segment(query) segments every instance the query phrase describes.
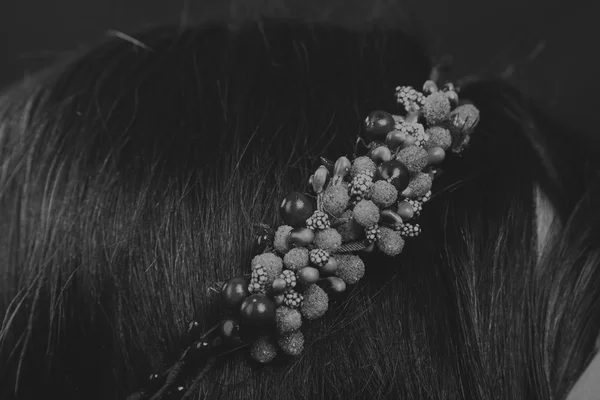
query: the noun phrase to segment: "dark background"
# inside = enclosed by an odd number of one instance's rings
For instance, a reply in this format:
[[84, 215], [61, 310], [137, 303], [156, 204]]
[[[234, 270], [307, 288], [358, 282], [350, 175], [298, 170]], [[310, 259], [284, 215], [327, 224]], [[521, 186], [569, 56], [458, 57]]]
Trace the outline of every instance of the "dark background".
[[594, 73], [598, 68], [600, 2], [588, 0], [562, 1], [533, 0], [529, 1], [509, 0], [502, 1], [472, 0], [453, 1], [439, 0], [195, 0], [0, 0], [0, 88], [50, 63], [65, 51], [82, 48], [101, 40], [115, 30], [134, 36], [138, 30], [165, 23], [194, 23], [209, 19], [227, 20], [259, 14], [303, 17], [314, 20], [324, 19], [345, 25], [356, 26], [375, 19], [407, 26], [412, 32], [419, 32], [434, 54], [449, 53], [455, 57], [455, 73], [461, 75], [503, 73], [552, 112], [559, 114], [560, 119], [591, 133], [596, 129], [591, 117], [596, 115], [600, 85]]

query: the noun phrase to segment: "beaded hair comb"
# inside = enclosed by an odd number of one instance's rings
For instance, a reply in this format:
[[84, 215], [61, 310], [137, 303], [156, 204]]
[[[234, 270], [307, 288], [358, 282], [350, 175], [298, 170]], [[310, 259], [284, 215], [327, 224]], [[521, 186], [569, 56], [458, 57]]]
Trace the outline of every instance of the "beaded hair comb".
[[[262, 224], [255, 240], [255, 256], [251, 263], [251, 274], [233, 278], [215, 288], [233, 312], [203, 335], [197, 320], [190, 323], [185, 351], [177, 362], [162, 375], [153, 374], [147, 388], [132, 395], [128, 399], [186, 398], [195, 385], [186, 388], [183, 383], [190, 366], [205, 363], [205, 372], [218, 355], [249, 345], [251, 357], [261, 363], [269, 363], [279, 352], [295, 357], [304, 350], [304, 338], [301, 328], [303, 321], [318, 319], [328, 310], [329, 296], [345, 291], [347, 285], [356, 284], [365, 274], [365, 265], [356, 253], [378, 251], [392, 257], [401, 253], [407, 240], [421, 233], [417, 222], [423, 206], [429, 199], [437, 165], [443, 162], [447, 151], [461, 153], [468, 144], [471, 135], [479, 121], [479, 111], [471, 104], [459, 104], [458, 91], [449, 82], [439, 90], [435, 82], [429, 79], [420, 92], [409, 86], [398, 86], [394, 93], [404, 115], [393, 115], [384, 111], [373, 111], [365, 120], [363, 130], [357, 139], [353, 160], [342, 156], [334, 162], [321, 158], [322, 164], [309, 179], [310, 193], [292, 192], [280, 204], [280, 216], [284, 223], [275, 230]], [[202, 372], [195, 382], [202, 378]]]

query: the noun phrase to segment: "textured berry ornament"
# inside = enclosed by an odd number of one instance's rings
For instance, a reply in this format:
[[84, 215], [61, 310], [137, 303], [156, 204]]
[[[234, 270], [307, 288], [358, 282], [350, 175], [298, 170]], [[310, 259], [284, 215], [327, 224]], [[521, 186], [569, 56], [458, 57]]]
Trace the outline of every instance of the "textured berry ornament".
[[267, 277], [265, 268], [261, 265], [256, 265], [252, 267], [251, 279], [250, 283], [248, 288], [250, 293], [262, 293], [262, 294], [266, 293], [266, 287], [268, 278]]
[[392, 160], [382, 163], [378, 168], [378, 177], [390, 183], [399, 191], [403, 191], [408, 186], [410, 178], [410, 172], [404, 164], [397, 160]]
[[414, 109], [419, 110], [423, 106], [425, 97], [422, 93], [409, 86], [398, 86], [395, 93], [397, 102], [402, 105], [407, 112], [408, 112]]
[[275, 313], [275, 305], [271, 299], [265, 295], [261, 294], [253, 294], [246, 298], [242, 303], [240, 307], [240, 316], [244, 322], [254, 326], [267, 326], [274, 323]]
[[329, 253], [326, 251], [322, 249], [314, 249], [309, 251], [309, 259], [311, 264], [321, 268], [323, 266], [328, 262], [329, 258]]
[[361, 258], [355, 255], [351, 254], [344, 254], [340, 255], [336, 255], [339, 264], [335, 274], [340, 278], [347, 284], [354, 284], [361, 280], [365, 273], [365, 267], [364, 263]]
[[378, 110], [371, 112], [365, 120], [364, 125], [364, 134], [365, 139], [373, 141], [382, 141], [386, 138], [387, 133], [394, 129], [395, 122], [391, 114], [381, 110]]
[[419, 197], [416, 199], [422, 203], [425, 203], [429, 201], [431, 198], [432, 193], [430, 189], [425, 195]]
[[291, 308], [284, 306], [282, 306], [276, 309], [276, 323], [278, 332], [281, 334], [292, 332], [297, 330], [301, 328], [302, 322], [302, 318], [300, 312], [296, 309]]
[[365, 229], [365, 233], [366, 239], [369, 243], [373, 243], [378, 241], [380, 232], [379, 227], [378, 225], [373, 225], [373, 226], [366, 228]]
[[300, 307], [303, 301], [303, 295], [298, 292], [294, 290], [287, 290], [284, 294], [284, 303], [287, 307], [295, 309], [296, 308]]
[[294, 227], [301, 227], [305, 222], [313, 213], [315, 209], [312, 199], [300, 192], [293, 192], [284, 198], [280, 205], [280, 216], [287, 225]]
[[306, 227], [314, 231], [318, 231], [330, 228], [330, 220], [327, 214], [321, 211], [316, 210], [313, 214], [306, 222]]
[[223, 286], [221, 290], [221, 294], [223, 299], [228, 306], [233, 307], [239, 307], [245, 298], [250, 294], [249, 289], [250, 281], [245, 277], [234, 277], [226, 282]]
[[267, 337], [262, 337], [255, 341], [252, 345], [250, 349], [250, 354], [253, 359], [261, 363], [268, 363], [272, 361], [275, 357], [277, 353], [277, 346], [271, 338]]
[[414, 145], [421, 147], [424, 146], [429, 137], [425, 132], [423, 125], [417, 123], [413, 123], [405, 122], [400, 125], [399, 130], [400, 132], [413, 138], [414, 140]]
[[262, 267], [267, 278], [267, 283], [270, 284], [282, 273], [283, 267], [283, 260], [275, 254], [271, 253], [264, 253], [254, 257], [251, 263], [252, 269], [254, 272], [255, 267], [259, 266]]
[[411, 238], [416, 237], [420, 234], [421, 230], [420, 225], [418, 224], [404, 224], [400, 229], [400, 234], [404, 237], [409, 237]]
[[297, 281], [296, 276], [294, 272], [290, 270], [284, 270], [280, 276], [280, 278], [284, 280], [285, 282], [285, 290], [287, 290], [295, 288]]
[[278, 340], [278, 344], [282, 351], [286, 354], [290, 356], [297, 356], [303, 351], [304, 347], [304, 337], [301, 331], [298, 330], [293, 332], [287, 333], [280, 336]]
[[363, 199], [367, 198], [368, 193], [370, 188], [373, 183], [373, 175], [368, 173], [357, 173], [353, 178], [349, 186], [350, 194], [355, 200], [359, 201]]
[[328, 308], [328, 295], [318, 285], [314, 284], [308, 287], [304, 293], [304, 298], [301, 305], [300, 310], [303, 317], [309, 320], [317, 319], [324, 315]]
[[407, 199], [406, 201], [412, 206], [414, 214], [414, 217], [418, 217], [420, 214], [422, 210], [422, 202], [416, 199]]
[[347, 208], [350, 197], [348, 193], [348, 186], [344, 183], [337, 185], [330, 185], [324, 190], [322, 198], [322, 205], [324, 210], [334, 216], [338, 216], [342, 214]]

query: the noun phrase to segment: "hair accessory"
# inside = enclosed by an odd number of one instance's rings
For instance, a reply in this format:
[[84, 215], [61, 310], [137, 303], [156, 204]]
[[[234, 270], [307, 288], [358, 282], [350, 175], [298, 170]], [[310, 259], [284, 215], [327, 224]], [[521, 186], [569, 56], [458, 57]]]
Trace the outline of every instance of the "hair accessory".
[[282, 200], [279, 210], [283, 224], [275, 230], [266, 225], [258, 225], [249, 275], [231, 278], [217, 290], [232, 313], [206, 333], [199, 332], [200, 324], [196, 321], [190, 323], [187, 348], [177, 363], [162, 375], [151, 375], [152, 381], [148, 388], [133, 395], [129, 399], [179, 398], [185, 394], [183, 383], [191, 366], [208, 365], [218, 355], [249, 345], [251, 358], [261, 363], [269, 363], [280, 353], [295, 357], [304, 349], [303, 322], [320, 318], [328, 310], [329, 296], [344, 292], [348, 285], [356, 284], [365, 274], [365, 264], [356, 253], [378, 251], [392, 258], [401, 253], [407, 241], [419, 235], [421, 228], [417, 222], [424, 205], [431, 197], [431, 190], [437, 166], [444, 161], [448, 151], [460, 154], [465, 149], [479, 120], [479, 111], [471, 104], [461, 104], [455, 87], [448, 83], [440, 90], [433, 80], [428, 80], [420, 91], [408, 86], [397, 86], [395, 95], [404, 115], [394, 115], [381, 110], [371, 112], [364, 121], [364, 128], [357, 139], [353, 159], [342, 156], [334, 162], [321, 158], [322, 164], [310, 178], [308, 193], [292, 192]]

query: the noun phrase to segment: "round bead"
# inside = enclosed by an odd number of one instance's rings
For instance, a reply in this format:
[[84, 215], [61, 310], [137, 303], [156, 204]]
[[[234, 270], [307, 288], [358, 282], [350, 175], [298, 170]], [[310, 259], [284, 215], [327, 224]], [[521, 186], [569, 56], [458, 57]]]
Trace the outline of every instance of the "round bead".
[[378, 168], [378, 176], [382, 179], [386, 180], [392, 184], [399, 192], [403, 190], [408, 186], [410, 178], [410, 174], [408, 168], [401, 162], [397, 160], [392, 160], [382, 163]]
[[337, 277], [331, 276], [333, 277], [322, 278], [318, 281], [319, 286], [323, 288], [326, 292], [339, 293], [344, 292], [346, 288], [346, 284], [343, 279]]
[[241, 305], [243, 301], [249, 294], [249, 286], [250, 280], [245, 277], [234, 277], [229, 280], [223, 284], [221, 291], [222, 297], [226, 304], [232, 307], [237, 307]]
[[406, 133], [398, 130], [393, 130], [387, 134], [385, 141], [386, 142], [384, 143], [390, 147], [388, 148], [395, 149], [400, 146], [406, 141], [407, 137]]
[[428, 150], [427, 151], [427, 165], [435, 165], [441, 163], [445, 158], [445, 151], [440, 147], [433, 147]]
[[324, 275], [330, 275], [334, 274], [338, 267], [338, 262], [335, 258], [331, 257], [330, 257], [326, 264], [321, 267], [320, 268], [320, 272]]
[[284, 198], [280, 206], [280, 215], [286, 224], [295, 227], [299, 227], [312, 215], [315, 210], [315, 207], [312, 200], [307, 196], [299, 192], [293, 192]]
[[315, 237], [314, 231], [308, 228], [294, 228], [290, 233], [289, 240], [297, 247], [303, 247], [307, 246], [312, 243]]
[[309, 266], [301, 268], [298, 273], [298, 277], [303, 283], [307, 284], [311, 284], [317, 282], [319, 278], [319, 272], [320, 271], [315, 268]]
[[409, 202], [405, 201], [401, 201], [398, 206], [397, 213], [403, 220], [410, 220], [414, 215], [414, 210], [412, 206]]
[[387, 210], [382, 210], [380, 214], [381, 216], [381, 223], [384, 225], [392, 227], [401, 226], [403, 222], [403, 221], [400, 215], [392, 210], [386, 209]]
[[372, 150], [370, 157], [377, 164], [391, 160], [392, 156], [391, 152], [389, 148], [385, 146], [379, 146]]
[[391, 114], [381, 110], [376, 110], [369, 114], [365, 121], [365, 138], [369, 140], [378, 140], [383, 141], [388, 133], [395, 128], [395, 122]]
[[239, 320], [235, 318], [229, 317], [222, 321], [219, 327], [219, 331], [220, 335], [225, 342], [231, 344], [241, 344], [243, 341], [241, 330], [241, 326]]
[[282, 292], [286, 289], [287, 283], [284, 279], [280, 278], [276, 278], [273, 282], [272, 284], [273, 290], [277, 291], [278, 292]]
[[261, 294], [255, 294], [246, 298], [242, 303], [240, 309], [240, 314], [245, 323], [256, 326], [262, 326], [272, 324], [275, 320], [275, 305], [272, 300], [265, 295]]

